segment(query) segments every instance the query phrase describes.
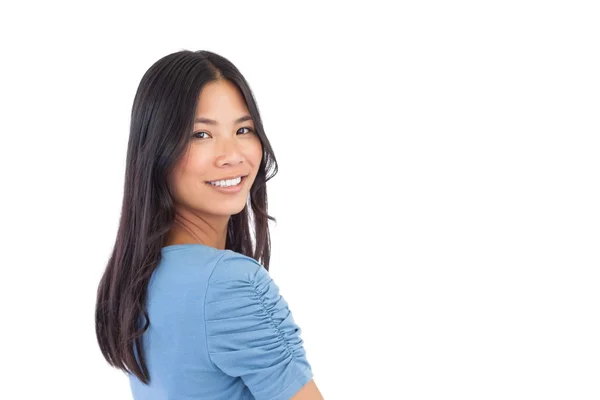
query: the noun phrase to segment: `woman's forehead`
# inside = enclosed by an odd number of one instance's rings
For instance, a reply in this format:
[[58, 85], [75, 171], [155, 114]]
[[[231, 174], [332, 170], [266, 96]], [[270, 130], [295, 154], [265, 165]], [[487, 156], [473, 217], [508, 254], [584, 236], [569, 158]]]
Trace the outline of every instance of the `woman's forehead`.
[[235, 114], [235, 118], [242, 116], [237, 114], [248, 114], [248, 110], [244, 99], [239, 89], [234, 85], [227, 81], [209, 82], [201, 91], [196, 110], [196, 116], [200, 118], [206, 118], [215, 120], [219, 122], [219, 118], [224, 118], [224, 122], [230, 122], [231, 114]]

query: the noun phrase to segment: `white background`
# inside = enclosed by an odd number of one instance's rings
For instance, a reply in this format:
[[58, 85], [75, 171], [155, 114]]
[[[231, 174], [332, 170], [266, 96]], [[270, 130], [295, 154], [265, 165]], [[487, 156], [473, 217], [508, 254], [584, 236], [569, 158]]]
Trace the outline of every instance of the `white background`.
[[106, 364], [97, 346], [94, 329], [95, 292], [114, 240], [119, 216], [131, 104], [140, 79], [154, 61], [181, 49], [214, 51], [234, 61], [253, 89], [281, 170], [268, 187], [273, 243], [271, 271], [301, 328], [317, 385], [328, 399], [600, 399], [600, 212], [600, 56], [600, 14], [591, 1], [413, 2], [308, 3], [260, 2], [65, 3], [55, 2], [4, 3], [0, 8], [1, 58], [1, 262], [0, 399], [130, 399], [127, 377]]

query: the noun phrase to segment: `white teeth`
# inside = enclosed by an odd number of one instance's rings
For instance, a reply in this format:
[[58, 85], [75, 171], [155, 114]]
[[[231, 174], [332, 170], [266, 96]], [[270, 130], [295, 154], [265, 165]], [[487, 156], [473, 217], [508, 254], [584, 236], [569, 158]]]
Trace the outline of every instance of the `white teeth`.
[[241, 177], [239, 177], [234, 179], [228, 180], [224, 180], [208, 182], [209, 183], [215, 186], [222, 187], [227, 187], [234, 186], [238, 185], [241, 181]]

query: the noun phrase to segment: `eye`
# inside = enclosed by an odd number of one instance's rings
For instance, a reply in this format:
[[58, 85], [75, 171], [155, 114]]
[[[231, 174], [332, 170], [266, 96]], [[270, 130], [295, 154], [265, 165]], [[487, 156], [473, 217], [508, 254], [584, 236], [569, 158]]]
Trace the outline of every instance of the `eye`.
[[195, 132], [192, 136], [199, 139], [204, 138], [202, 137], [198, 137], [197, 135], [203, 134], [208, 135], [208, 133], [204, 131], [198, 131], [200, 132]]
[[255, 132], [254, 129], [253, 129], [250, 127], [242, 127], [244, 128], [239, 128], [241, 129], [237, 131], [239, 132], [241, 130], [246, 129], [249, 131], [246, 133], [253, 133]]

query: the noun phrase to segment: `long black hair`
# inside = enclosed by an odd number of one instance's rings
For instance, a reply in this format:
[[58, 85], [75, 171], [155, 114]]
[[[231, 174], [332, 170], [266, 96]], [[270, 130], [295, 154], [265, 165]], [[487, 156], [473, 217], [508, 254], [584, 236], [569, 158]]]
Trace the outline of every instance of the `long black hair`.
[[[212, 52], [183, 50], [163, 57], [153, 64], [142, 77], [133, 102], [125, 172], [123, 200], [118, 230], [112, 253], [98, 287], [95, 315], [96, 336], [102, 353], [109, 364], [128, 373], [134, 373], [145, 385], [150, 382], [142, 344], [142, 335], [148, 328], [150, 322], [146, 307], [146, 291], [152, 274], [161, 259], [161, 250], [166, 233], [170, 230], [175, 218], [174, 203], [168, 187], [167, 176], [187, 148], [191, 135], [200, 92], [207, 83], [225, 79], [238, 87], [244, 98], [262, 145], [263, 153], [258, 173], [250, 190], [249, 201], [241, 212], [230, 217], [227, 229], [226, 248], [254, 258], [268, 270], [270, 257], [270, 238], [268, 220], [277, 221], [267, 213], [267, 199], [266, 182], [275, 176], [278, 168], [274, 153], [265, 134], [257, 105], [248, 83], [232, 62]], [[146, 318], [141, 328], [137, 323], [142, 315]]]

